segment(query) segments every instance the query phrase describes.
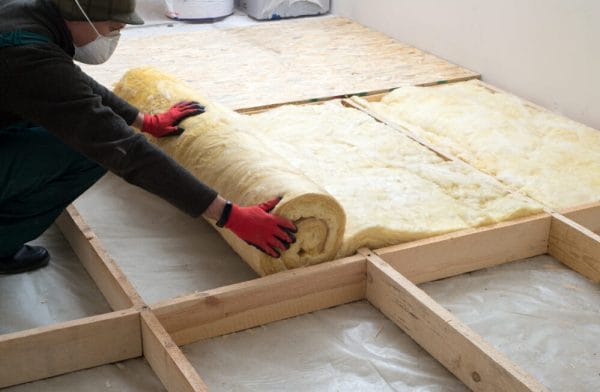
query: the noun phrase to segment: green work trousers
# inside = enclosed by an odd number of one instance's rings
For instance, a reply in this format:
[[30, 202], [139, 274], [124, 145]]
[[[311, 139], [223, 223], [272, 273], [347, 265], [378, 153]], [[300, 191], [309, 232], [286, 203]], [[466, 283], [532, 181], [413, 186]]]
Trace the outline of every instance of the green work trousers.
[[25, 243], [40, 236], [55, 220], [67, 206], [105, 174], [105, 169], [65, 144], [45, 129], [32, 124], [21, 123], [0, 129], [0, 257], [12, 255]]

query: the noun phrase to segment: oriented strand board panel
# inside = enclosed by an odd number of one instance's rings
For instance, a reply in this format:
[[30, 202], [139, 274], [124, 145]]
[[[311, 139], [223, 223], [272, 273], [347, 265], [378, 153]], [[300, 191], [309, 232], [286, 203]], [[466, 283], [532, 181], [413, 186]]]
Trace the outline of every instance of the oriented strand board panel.
[[379, 91], [406, 85], [433, 84], [443, 81], [460, 80], [477, 77], [478, 74], [399, 42], [383, 34], [369, 29], [347, 19], [336, 16], [271, 22], [245, 28], [219, 29], [136, 39], [123, 39], [112, 58], [101, 66], [82, 66], [87, 73], [109, 88], [121, 78], [127, 69], [147, 65], [155, 66], [190, 84], [193, 90], [202, 92], [209, 99], [235, 109], [374, 91]]
[[596, 130], [526, 102], [512, 95], [501, 92], [478, 81], [469, 81], [433, 87], [406, 87], [398, 89], [387, 95], [378, 102], [367, 102], [358, 97], [357, 101], [388, 121], [396, 123], [429, 142], [448, 149], [453, 153], [479, 169], [494, 176], [506, 184], [555, 209], [563, 209], [600, 201], [600, 132]]

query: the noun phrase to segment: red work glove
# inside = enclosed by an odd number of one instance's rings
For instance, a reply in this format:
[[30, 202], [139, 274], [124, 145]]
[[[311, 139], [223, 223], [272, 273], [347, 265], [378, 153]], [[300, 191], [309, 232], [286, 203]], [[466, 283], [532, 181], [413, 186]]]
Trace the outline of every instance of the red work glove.
[[296, 241], [294, 234], [297, 230], [296, 226], [289, 220], [269, 213], [280, 201], [281, 197], [277, 197], [255, 206], [241, 207], [229, 202], [226, 206], [221, 217], [217, 223], [218, 226], [227, 228], [236, 234], [238, 237], [272, 257], [276, 258], [280, 257], [281, 252], [289, 248], [291, 243]]
[[141, 130], [154, 136], [159, 137], [175, 135], [179, 135], [185, 130], [177, 125], [186, 118], [200, 114], [205, 111], [205, 107], [194, 101], [184, 101], [173, 105], [170, 109], [163, 113], [159, 114], [144, 114], [143, 126]]

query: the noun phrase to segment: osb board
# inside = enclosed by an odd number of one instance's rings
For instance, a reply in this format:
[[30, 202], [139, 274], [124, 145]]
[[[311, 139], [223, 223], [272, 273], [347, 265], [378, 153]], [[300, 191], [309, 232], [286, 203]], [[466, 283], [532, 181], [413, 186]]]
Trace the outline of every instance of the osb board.
[[123, 39], [114, 55], [107, 63], [100, 66], [83, 66], [84, 70], [101, 83], [111, 88], [129, 68], [146, 65], [155, 66], [189, 83], [194, 90], [231, 108], [236, 109], [385, 90], [405, 85], [431, 84], [480, 77], [476, 73], [399, 42], [383, 34], [369, 29], [347, 19], [338, 17], [321, 17], [270, 22], [243, 28], [208, 30], [151, 37]]

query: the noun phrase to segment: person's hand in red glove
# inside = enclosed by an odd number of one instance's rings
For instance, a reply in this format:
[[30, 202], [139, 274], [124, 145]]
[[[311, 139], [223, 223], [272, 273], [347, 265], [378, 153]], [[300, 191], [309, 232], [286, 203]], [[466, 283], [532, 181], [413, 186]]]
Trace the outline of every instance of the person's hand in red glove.
[[277, 197], [258, 205], [245, 207], [241, 207], [230, 202], [226, 204], [217, 225], [228, 229], [235, 233], [238, 237], [272, 257], [276, 258], [280, 257], [282, 251], [289, 249], [291, 243], [295, 243], [296, 239], [293, 233], [298, 232], [296, 227], [290, 220], [268, 213], [278, 204], [281, 198]]
[[204, 113], [205, 107], [194, 101], [183, 101], [174, 105], [164, 113], [156, 114], [144, 114], [143, 119], [143, 124], [140, 131], [148, 133], [156, 137], [179, 135], [185, 130], [178, 126], [180, 122], [189, 117]]

